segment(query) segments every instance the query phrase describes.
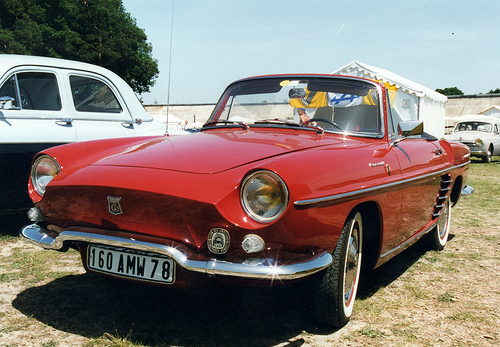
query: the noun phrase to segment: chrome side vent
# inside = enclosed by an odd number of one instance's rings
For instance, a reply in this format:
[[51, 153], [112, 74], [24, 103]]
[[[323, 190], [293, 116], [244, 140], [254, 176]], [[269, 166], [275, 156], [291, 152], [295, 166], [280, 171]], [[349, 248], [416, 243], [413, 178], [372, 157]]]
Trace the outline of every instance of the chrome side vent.
[[448, 199], [450, 190], [452, 189], [453, 180], [449, 174], [441, 177], [441, 180], [439, 190], [436, 201], [434, 205], [432, 216], [433, 220], [441, 215], [447, 199]]

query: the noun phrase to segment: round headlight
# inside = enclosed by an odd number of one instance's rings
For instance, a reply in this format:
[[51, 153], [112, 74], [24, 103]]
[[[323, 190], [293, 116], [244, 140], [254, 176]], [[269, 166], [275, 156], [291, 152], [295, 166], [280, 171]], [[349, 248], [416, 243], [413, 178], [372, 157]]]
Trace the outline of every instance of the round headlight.
[[481, 144], [482, 146], [482, 140], [479, 138], [478, 137], [475, 141], [476, 145], [480, 146]]
[[244, 179], [241, 188], [241, 199], [243, 207], [250, 217], [259, 222], [271, 222], [280, 217], [287, 207], [289, 196], [287, 187], [281, 178], [272, 172], [266, 171], [258, 171], [252, 173]]
[[60, 167], [56, 160], [51, 157], [47, 155], [43, 155], [36, 159], [32, 167], [31, 172], [31, 178], [33, 186], [38, 193], [43, 196], [45, 192], [46, 187], [51, 180], [60, 172]]

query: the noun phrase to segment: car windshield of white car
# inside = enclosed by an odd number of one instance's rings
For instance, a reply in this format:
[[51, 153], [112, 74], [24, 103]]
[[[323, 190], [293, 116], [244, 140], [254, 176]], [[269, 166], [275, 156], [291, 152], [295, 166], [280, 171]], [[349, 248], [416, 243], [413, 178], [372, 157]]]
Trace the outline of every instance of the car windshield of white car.
[[383, 129], [379, 103], [379, 92], [376, 86], [366, 81], [340, 78], [299, 77], [281, 78], [273, 78], [251, 79], [235, 83], [228, 88], [206, 124], [212, 125], [241, 127], [242, 124], [265, 127], [288, 127], [293, 126], [320, 127], [329, 132], [349, 133], [361, 136], [365, 135], [372, 136], [381, 134]]
[[488, 132], [488, 133], [492, 132], [492, 125], [491, 123], [476, 121], [468, 121], [466, 122], [461, 122], [457, 124], [455, 128], [455, 132], [468, 131], [475, 131]]

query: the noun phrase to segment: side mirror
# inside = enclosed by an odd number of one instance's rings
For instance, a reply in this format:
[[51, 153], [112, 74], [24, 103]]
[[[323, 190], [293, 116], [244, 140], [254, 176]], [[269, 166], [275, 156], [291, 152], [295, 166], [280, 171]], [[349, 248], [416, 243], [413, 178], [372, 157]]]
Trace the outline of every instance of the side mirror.
[[392, 142], [389, 146], [393, 147], [397, 146], [400, 142], [408, 138], [409, 136], [420, 135], [424, 134], [423, 127], [423, 122], [419, 121], [403, 121], [398, 124], [398, 133], [400, 137]]
[[400, 136], [408, 137], [409, 136], [418, 135], [422, 135], [424, 132], [423, 122], [419, 121], [403, 121], [399, 123], [398, 128], [398, 132]]
[[3, 109], [12, 109], [14, 106], [15, 99], [13, 97], [7, 96], [2, 96], [4, 97], [0, 97], [0, 108]]

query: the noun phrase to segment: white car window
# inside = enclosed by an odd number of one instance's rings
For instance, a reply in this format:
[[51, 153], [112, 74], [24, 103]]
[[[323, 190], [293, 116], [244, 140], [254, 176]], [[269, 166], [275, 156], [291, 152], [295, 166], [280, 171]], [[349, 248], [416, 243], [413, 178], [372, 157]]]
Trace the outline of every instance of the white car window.
[[70, 82], [72, 95], [75, 108], [79, 112], [91, 112], [114, 113], [120, 113], [122, 109], [116, 97], [110, 88], [104, 83], [96, 79], [79, 76], [70, 76]]
[[19, 109], [19, 100], [17, 90], [17, 84], [15, 74], [4, 83], [0, 89], [1, 108], [6, 109]]
[[20, 109], [57, 111], [61, 110], [61, 101], [59, 89], [55, 74], [44, 72], [23, 72], [15, 74], [4, 83], [0, 89], [0, 97], [4, 100], [9, 97], [12, 103], [6, 107]]

